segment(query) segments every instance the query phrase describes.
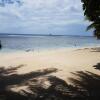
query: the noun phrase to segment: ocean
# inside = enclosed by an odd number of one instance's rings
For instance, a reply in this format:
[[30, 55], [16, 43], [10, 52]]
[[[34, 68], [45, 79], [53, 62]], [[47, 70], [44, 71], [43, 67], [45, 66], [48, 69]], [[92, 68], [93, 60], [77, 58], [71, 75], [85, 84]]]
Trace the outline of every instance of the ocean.
[[47, 50], [54, 49], [69, 48], [76, 48], [85, 47], [100, 46], [100, 40], [98, 40], [94, 37], [84, 36], [63, 36], [57, 35], [59, 36], [55, 35], [57, 36], [51, 35], [45, 35], [41, 36], [37, 35], [39, 36], [34, 35], [36, 36], [32, 35], [6, 35], [2, 36], [1, 34], [0, 38], [2, 45], [2, 50], [0, 51], [8, 51], [6, 52], [11, 51], [31, 51], [35, 50], [33, 51]]

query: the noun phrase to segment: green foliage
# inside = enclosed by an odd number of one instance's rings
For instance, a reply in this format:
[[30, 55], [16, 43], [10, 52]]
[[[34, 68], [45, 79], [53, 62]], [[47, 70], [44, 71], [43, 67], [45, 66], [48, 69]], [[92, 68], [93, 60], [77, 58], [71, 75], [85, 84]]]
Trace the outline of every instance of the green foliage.
[[94, 28], [94, 34], [99, 40], [100, 38], [100, 0], [81, 0], [83, 4], [84, 16], [86, 16], [86, 19], [92, 22], [92, 24], [88, 26], [87, 30], [92, 29], [90, 28]]

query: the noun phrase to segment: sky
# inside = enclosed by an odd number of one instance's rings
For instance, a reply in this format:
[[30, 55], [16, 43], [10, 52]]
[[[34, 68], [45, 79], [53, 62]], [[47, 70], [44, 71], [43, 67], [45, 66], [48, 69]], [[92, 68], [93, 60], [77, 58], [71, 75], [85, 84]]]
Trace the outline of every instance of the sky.
[[83, 14], [82, 5], [81, 0], [0, 0], [0, 33], [4, 33], [25, 34], [55, 34], [55, 35], [59, 34], [64, 35], [62, 34], [69, 35], [91, 35], [91, 31], [87, 32], [86, 31], [86, 27], [88, 26], [89, 22], [86, 21]]

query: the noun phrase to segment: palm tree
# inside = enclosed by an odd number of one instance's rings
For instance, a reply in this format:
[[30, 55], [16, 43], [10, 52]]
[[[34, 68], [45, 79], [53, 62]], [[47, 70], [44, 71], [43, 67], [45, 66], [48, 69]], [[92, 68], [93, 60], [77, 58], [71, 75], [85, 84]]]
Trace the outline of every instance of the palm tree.
[[94, 34], [99, 40], [100, 38], [100, 0], [81, 0], [83, 4], [84, 15], [86, 16], [86, 20], [87, 18], [90, 22], [91, 20], [91, 25], [88, 26], [87, 29], [88, 30], [92, 28], [94, 28]]

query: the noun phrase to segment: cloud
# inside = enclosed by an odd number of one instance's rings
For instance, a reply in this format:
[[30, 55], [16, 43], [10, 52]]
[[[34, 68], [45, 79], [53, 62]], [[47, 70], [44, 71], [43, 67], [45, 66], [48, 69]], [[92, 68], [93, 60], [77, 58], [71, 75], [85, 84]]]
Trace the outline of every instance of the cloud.
[[7, 0], [9, 1], [5, 0], [7, 2], [4, 2], [3, 6], [0, 7], [0, 23], [1, 29], [0, 27], [0, 32], [5, 32], [5, 29], [7, 32], [11, 32], [16, 33], [14, 32], [21, 33], [35, 33], [33, 32], [42, 33], [47, 33], [51, 32], [55, 30], [55, 33], [59, 32], [59, 29], [62, 30], [63, 34], [68, 32], [65, 31], [67, 31], [69, 27], [67, 27], [73, 25], [79, 26], [79, 24], [83, 25], [83, 27], [87, 25], [87, 21], [85, 24], [82, 11], [81, 2], [80, 0]]

